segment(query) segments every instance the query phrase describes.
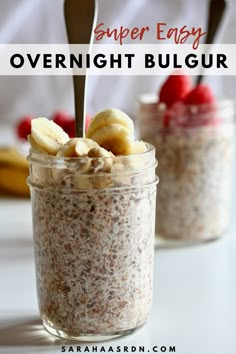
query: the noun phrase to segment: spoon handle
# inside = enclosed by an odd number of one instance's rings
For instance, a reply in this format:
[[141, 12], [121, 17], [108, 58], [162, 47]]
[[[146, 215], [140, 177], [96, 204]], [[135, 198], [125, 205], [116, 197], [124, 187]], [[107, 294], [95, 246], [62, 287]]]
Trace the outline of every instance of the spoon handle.
[[[70, 44], [89, 44], [89, 52], [92, 46], [93, 38], [93, 28], [96, 22], [97, 16], [97, 0], [65, 0], [64, 5], [64, 10], [68, 39]], [[74, 92], [75, 106], [76, 128], [76, 137], [83, 137], [85, 134], [86, 106], [86, 74], [82, 76], [73, 75]]]
[[[208, 22], [206, 39], [205, 44], [212, 44], [214, 40], [215, 35], [218, 29], [220, 24], [227, 5], [225, 0], [211, 0], [209, 4]], [[200, 84], [202, 80], [203, 75], [202, 74], [198, 76], [197, 80], [197, 84]]]
[[84, 137], [85, 135], [85, 131], [86, 111], [86, 100], [87, 84], [86, 75], [80, 76], [75, 76], [74, 74], [73, 79], [74, 94], [75, 100], [75, 126], [76, 130], [75, 133], [76, 137]]
[[212, 44], [214, 40], [215, 35], [222, 19], [226, 6], [226, 1], [224, 0], [211, 0], [210, 3], [209, 7], [208, 22], [208, 27], [206, 39], [206, 44]]

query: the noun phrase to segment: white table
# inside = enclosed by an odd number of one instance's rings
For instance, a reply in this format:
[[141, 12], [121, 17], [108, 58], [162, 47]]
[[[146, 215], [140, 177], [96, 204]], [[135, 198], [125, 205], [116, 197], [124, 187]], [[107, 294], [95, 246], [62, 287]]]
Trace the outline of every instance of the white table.
[[[145, 346], [145, 353], [153, 353], [153, 347], [157, 345], [159, 354], [162, 346], [167, 347], [167, 354], [169, 346], [174, 346], [177, 354], [236, 354], [236, 220], [233, 220], [231, 228], [226, 236], [219, 241], [189, 248], [160, 250], [155, 252], [155, 278], [153, 309], [149, 323], [143, 329], [129, 337], [105, 344], [101, 343], [97, 346], [98, 353], [103, 345], [108, 349], [111, 344], [115, 353], [116, 346], [121, 346], [121, 353], [125, 352], [122, 347], [127, 346], [131, 353], [131, 346], [136, 346], [136, 353], [139, 353], [138, 346]], [[64, 344], [68, 350], [70, 345], [64, 341], [49, 335], [42, 329], [38, 314], [35, 283], [33, 253], [30, 200], [0, 199], [0, 335], [0, 353], [60, 353]], [[77, 343], [73, 343], [73, 348], [76, 352]]]

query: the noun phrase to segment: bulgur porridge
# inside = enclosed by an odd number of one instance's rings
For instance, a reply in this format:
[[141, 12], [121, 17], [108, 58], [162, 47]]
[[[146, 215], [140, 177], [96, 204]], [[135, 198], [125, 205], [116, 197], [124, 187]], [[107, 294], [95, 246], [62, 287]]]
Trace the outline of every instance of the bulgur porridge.
[[[147, 320], [151, 309], [156, 195], [155, 150], [151, 145], [145, 144], [145, 152], [124, 156], [116, 156], [99, 147], [91, 149], [93, 143], [87, 139], [71, 139], [63, 146], [57, 156], [46, 155], [32, 149], [29, 157], [30, 167], [29, 183], [31, 191], [37, 287], [40, 312], [44, 325], [50, 333], [71, 339], [90, 340], [108, 339], [130, 333], [144, 324]], [[74, 151], [81, 151], [86, 143], [90, 147], [84, 156], [74, 156]], [[71, 155], [65, 158], [68, 151]]]

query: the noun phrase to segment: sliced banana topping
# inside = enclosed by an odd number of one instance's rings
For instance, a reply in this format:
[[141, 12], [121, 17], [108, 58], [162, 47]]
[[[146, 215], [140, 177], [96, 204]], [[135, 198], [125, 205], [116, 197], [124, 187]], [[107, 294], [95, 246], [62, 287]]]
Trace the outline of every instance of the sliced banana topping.
[[86, 137], [91, 138], [92, 138], [93, 134], [100, 129], [105, 126], [107, 126], [113, 124], [118, 124], [126, 128], [127, 128], [131, 135], [133, 135], [134, 129], [134, 125], [132, 120], [128, 115], [121, 111], [113, 108], [114, 109], [108, 109], [101, 112], [96, 115], [95, 116], [91, 121], [88, 128], [86, 135]]
[[99, 171], [106, 172], [110, 172], [112, 164], [113, 164], [114, 155], [106, 150], [106, 149], [99, 147], [100, 148], [91, 149], [88, 153], [88, 157], [94, 158], [92, 160], [92, 165], [94, 172], [101, 172]]
[[90, 139], [86, 138], [78, 138], [75, 150], [78, 157], [81, 156], [85, 156], [84, 154], [86, 149], [86, 157], [88, 154], [89, 150], [96, 148], [99, 148], [99, 145], [94, 141]]
[[102, 147], [116, 155], [124, 155], [135, 154], [140, 153], [146, 151], [146, 145], [142, 142], [134, 141], [134, 127], [133, 122], [130, 117], [123, 112], [119, 110], [115, 109], [108, 109], [99, 113], [93, 118], [88, 128], [86, 135], [88, 137], [95, 141]]
[[45, 154], [48, 155], [48, 152], [44, 149], [36, 142], [32, 136], [33, 135], [28, 135], [27, 137], [28, 141], [30, 144], [32, 151], [39, 153]]
[[[65, 158], [64, 164], [53, 167], [49, 177], [45, 171], [36, 171], [40, 179], [40, 183], [46, 183], [50, 185], [62, 183], [60, 184], [65, 187], [76, 186], [82, 189], [112, 188], [115, 185], [124, 185], [124, 176], [120, 177], [115, 176], [120, 172], [138, 170], [142, 169], [143, 163], [143, 156], [139, 155], [147, 150], [145, 143], [142, 141], [136, 141], [134, 137], [134, 128], [133, 121], [124, 113], [117, 109], [108, 109], [97, 114], [92, 120], [89, 126], [86, 134], [86, 138], [74, 138], [70, 139], [63, 129], [53, 122], [45, 118], [41, 118], [33, 119], [31, 133], [28, 138], [32, 150], [40, 153], [54, 155], [61, 157], [73, 158], [80, 157], [68, 163]], [[130, 182], [130, 176], [127, 174], [127, 186]]]
[[85, 138], [72, 138], [58, 150], [57, 155], [57, 156], [62, 157], [82, 157], [87, 156], [89, 151], [93, 148], [99, 148], [99, 145], [95, 142], [93, 140]]
[[89, 151], [88, 153], [88, 157], [97, 158], [110, 158], [111, 156], [111, 155], [106, 149], [99, 147], [98, 148], [94, 148]]
[[76, 157], [75, 149], [76, 143], [77, 138], [72, 138], [74, 139], [71, 139], [58, 150], [57, 155], [57, 156], [62, 157]]
[[145, 143], [142, 141], [134, 141], [132, 144], [130, 153], [133, 154], [137, 154], [142, 153], [146, 151], [147, 151], [147, 149]]
[[63, 129], [52, 121], [51, 121], [46, 118], [40, 117], [31, 121], [31, 136], [33, 140], [37, 145], [48, 153], [48, 154], [55, 155], [62, 145], [66, 143], [69, 139], [69, 136], [65, 133]]
[[97, 131], [95, 131], [91, 138], [95, 141], [102, 147], [116, 155], [126, 155], [130, 153], [130, 147], [132, 143], [133, 138], [128, 129], [121, 125], [117, 124], [112, 124], [110, 125], [104, 126], [100, 129]]

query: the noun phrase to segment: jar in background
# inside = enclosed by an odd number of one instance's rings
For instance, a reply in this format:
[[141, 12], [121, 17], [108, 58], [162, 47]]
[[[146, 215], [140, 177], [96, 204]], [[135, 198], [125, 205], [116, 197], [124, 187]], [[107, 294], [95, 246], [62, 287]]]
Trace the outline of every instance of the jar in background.
[[234, 103], [228, 99], [211, 105], [185, 106], [179, 103], [174, 105], [172, 109], [167, 111], [164, 105], [158, 104], [154, 100], [144, 97], [140, 103], [137, 119], [141, 138], [155, 146], [158, 162], [158, 173], [159, 179], [156, 232], [157, 240], [162, 244], [168, 245], [178, 243], [192, 243], [211, 240], [220, 237], [226, 230], [229, 224], [230, 216], [232, 192], [234, 138]]
[[[116, 157], [115, 162], [110, 158], [63, 158], [31, 152], [29, 157], [30, 175], [28, 182], [30, 186], [32, 204], [34, 243], [38, 298], [41, 317], [45, 327], [50, 333], [64, 338], [90, 341], [105, 340], [129, 334], [144, 324], [147, 320], [151, 309], [152, 295], [153, 260], [156, 194], [155, 150], [151, 145], [147, 145], [147, 152], [140, 154]], [[86, 164], [93, 164], [95, 173], [87, 173]], [[105, 172], [108, 165], [110, 172]]]

